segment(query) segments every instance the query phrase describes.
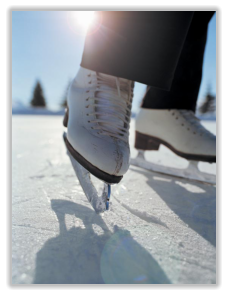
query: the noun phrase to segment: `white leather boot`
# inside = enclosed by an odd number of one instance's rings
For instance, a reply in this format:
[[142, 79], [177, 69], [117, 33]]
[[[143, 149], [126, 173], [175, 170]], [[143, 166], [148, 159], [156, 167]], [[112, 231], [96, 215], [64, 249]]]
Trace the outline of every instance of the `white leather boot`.
[[141, 108], [136, 120], [136, 134], [135, 147], [140, 150], [158, 150], [160, 145], [163, 144], [178, 155], [189, 160], [209, 162], [216, 162], [216, 137], [203, 127], [192, 111], [172, 109], [167, 110], [161, 109], [147, 109]]
[[129, 157], [130, 155], [128, 137], [129, 137], [129, 126], [131, 115], [131, 108], [134, 83], [129, 80], [95, 72], [81, 67], [70, 87], [67, 100], [68, 108], [64, 120], [64, 125], [68, 128], [65, 140], [68, 149], [73, 157], [85, 168], [96, 177], [108, 183], [118, 183], [129, 168]]

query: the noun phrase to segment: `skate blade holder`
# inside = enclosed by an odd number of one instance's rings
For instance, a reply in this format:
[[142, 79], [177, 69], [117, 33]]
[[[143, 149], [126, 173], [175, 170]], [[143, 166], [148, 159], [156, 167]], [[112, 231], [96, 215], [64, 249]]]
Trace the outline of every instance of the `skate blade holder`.
[[135, 166], [154, 172], [175, 177], [177, 177], [189, 180], [215, 185], [216, 183], [216, 175], [211, 174], [202, 172], [198, 169], [198, 162], [196, 161], [189, 161], [189, 163], [188, 167], [184, 169], [167, 167], [161, 165], [155, 164], [145, 160], [144, 153], [145, 155], [145, 151], [141, 150], [138, 150], [138, 154], [136, 158], [131, 158], [130, 163], [131, 165]]
[[75, 160], [67, 149], [67, 154], [69, 157], [71, 161], [73, 168], [81, 186], [88, 200], [97, 214], [99, 214], [109, 210], [110, 204], [111, 189], [111, 185], [107, 183], [103, 183], [103, 189], [101, 189], [101, 193], [99, 194], [92, 181], [91, 178], [90, 172], [87, 170]]

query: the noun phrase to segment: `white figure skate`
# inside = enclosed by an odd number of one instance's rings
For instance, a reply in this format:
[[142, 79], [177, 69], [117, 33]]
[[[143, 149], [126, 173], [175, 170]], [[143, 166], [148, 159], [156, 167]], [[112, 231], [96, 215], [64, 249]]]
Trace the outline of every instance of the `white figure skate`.
[[[139, 150], [138, 156], [134, 159], [131, 159], [131, 164], [148, 170], [160, 173], [198, 181], [212, 184], [216, 184], [216, 176], [211, 174], [201, 172], [198, 168], [198, 162], [200, 161], [212, 163], [216, 162], [216, 137], [203, 127], [192, 111], [184, 110], [176, 110], [172, 109], [168, 110], [144, 109], [142, 107], [136, 119], [136, 129], [135, 148]], [[147, 150], [158, 150], [161, 143], [178, 155], [190, 161], [186, 169], [171, 168], [160, 165], [147, 162], [144, 157], [144, 152]]]
[[[129, 157], [130, 153], [128, 140], [129, 134], [129, 126], [131, 115], [131, 108], [134, 83], [128, 80], [88, 70], [84, 68], [80, 68], [79, 72], [71, 84], [68, 95], [67, 103], [68, 105], [64, 119], [63, 125], [68, 128], [67, 133], [64, 133], [64, 140], [74, 168], [83, 189], [89, 201], [97, 213], [102, 212], [109, 209], [109, 201], [111, 189], [110, 185], [120, 182], [124, 173], [129, 169]], [[105, 182], [104, 189], [101, 197], [99, 197], [90, 179], [90, 173]]]

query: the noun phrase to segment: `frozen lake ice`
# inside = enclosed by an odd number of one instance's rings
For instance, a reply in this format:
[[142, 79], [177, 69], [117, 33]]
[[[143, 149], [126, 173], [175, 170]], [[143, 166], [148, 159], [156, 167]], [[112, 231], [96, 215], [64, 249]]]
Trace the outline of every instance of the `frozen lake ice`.
[[[13, 116], [12, 125], [12, 284], [62, 284], [101, 284], [105, 283], [118, 284], [216, 284], [216, 188], [213, 186], [162, 175], [131, 166], [119, 185], [114, 186], [111, 201], [111, 210], [101, 215], [95, 213], [86, 199], [73, 170], [62, 139], [63, 128], [62, 117], [45, 116]], [[147, 159], [157, 163], [175, 167], [186, 167], [187, 161], [178, 157], [163, 146], [158, 152], [146, 152]], [[134, 148], [134, 120], [132, 120], [130, 142], [132, 156], [135, 157], [137, 152]], [[216, 164], [199, 164], [203, 171], [216, 173]], [[215, 133], [217, 128], [214, 122], [205, 122], [206, 127]]]

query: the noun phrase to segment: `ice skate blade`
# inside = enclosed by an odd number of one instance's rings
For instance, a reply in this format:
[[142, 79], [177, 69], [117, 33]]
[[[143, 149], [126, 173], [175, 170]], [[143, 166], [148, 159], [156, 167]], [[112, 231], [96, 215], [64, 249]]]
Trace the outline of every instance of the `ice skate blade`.
[[73, 168], [82, 188], [88, 200], [97, 214], [102, 213], [107, 210], [109, 210], [109, 205], [111, 190], [110, 184], [106, 183], [104, 183], [102, 192], [100, 196], [99, 196], [97, 191], [92, 182], [90, 176], [90, 172], [83, 167], [83, 166], [78, 163], [67, 149], [67, 154], [69, 157], [71, 161]]
[[149, 162], [145, 160], [143, 151], [139, 151], [139, 152], [136, 158], [132, 159], [130, 159], [130, 165], [136, 166], [150, 171], [167, 175], [186, 179], [199, 182], [211, 184], [213, 185], [216, 184], [216, 175], [211, 174], [202, 172], [198, 169], [197, 164], [198, 166], [198, 162], [194, 161], [189, 161], [189, 165], [186, 169], [182, 169], [167, 167]]

